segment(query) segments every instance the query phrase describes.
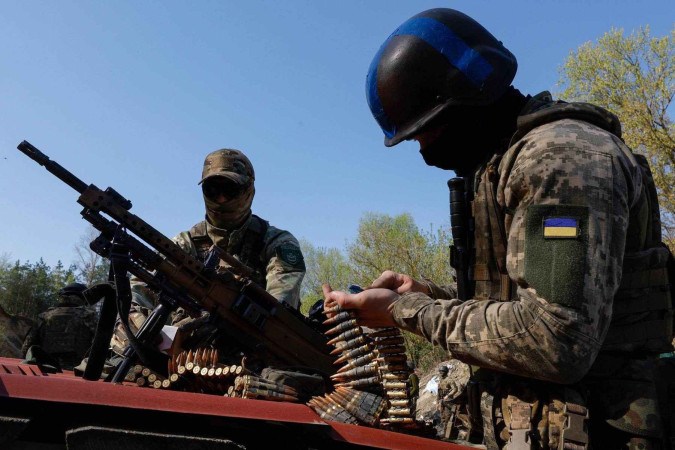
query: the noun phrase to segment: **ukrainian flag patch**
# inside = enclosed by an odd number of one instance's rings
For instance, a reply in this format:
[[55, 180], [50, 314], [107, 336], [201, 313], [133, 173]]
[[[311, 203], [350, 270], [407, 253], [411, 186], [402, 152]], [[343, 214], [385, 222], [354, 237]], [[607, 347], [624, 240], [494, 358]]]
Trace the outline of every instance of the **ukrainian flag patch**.
[[543, 220], [543, 238], [564, 239], [571, 239], [579, 237], [579, 226], [578, 219], [566, 217], [550, 217]]

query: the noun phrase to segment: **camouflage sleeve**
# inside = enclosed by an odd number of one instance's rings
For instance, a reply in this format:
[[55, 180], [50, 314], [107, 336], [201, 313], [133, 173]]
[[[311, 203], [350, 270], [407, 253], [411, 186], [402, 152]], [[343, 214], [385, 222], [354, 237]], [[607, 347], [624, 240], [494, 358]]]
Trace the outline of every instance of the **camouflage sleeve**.
[[[517, 300], [505, 302], [486, 300], [434, 300], [420, 293], [403, 294], [393, 306], [393, 315], [399, 326], [422, 335], [451, 352], [453, 356], [464, 362], [496, 370], [559, 383], [572, 383], [584, 376], [597, 356], [610, 321], [613, 297], [620, 279], [629, 210], [637, 201], [641, 180], [635, 161], [628, 150], [616, 137], [583, 122], [564, 120], [536, 128], [507, 152], [501, 165], [498, 200], [507, 212], [507, 224], [510, 220], [507, 248], [507, 268], [510, 278], [518, 284]], [[563, 230], [559, 239], [545, 239], [549, 218], [560, 218]]]
[[452, 299], [457, 297], [457, 293], [456, 284], [450, 285], [439, 286], [430, 280], [425, 278], [421, 282], [428, 290], [432, 298], [441, 299]]
[[264, 254], [267, 261], [266, 270], [266, 290], [278, 300], [286, 303], [297, 309], [300, 304], [300, 289], [302, 280], [305, 274], [305, 265], [303, 256], [297, 239], [289, 232], [270, 226], [266, 235]]

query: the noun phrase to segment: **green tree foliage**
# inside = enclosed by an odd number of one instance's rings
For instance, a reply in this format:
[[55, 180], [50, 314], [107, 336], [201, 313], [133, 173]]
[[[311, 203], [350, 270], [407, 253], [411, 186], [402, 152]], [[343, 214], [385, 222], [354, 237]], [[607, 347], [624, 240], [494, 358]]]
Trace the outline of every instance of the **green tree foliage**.
[[89, 244], [98, 236], [98, 232], [91, 225], [86, 232], [81, 236], [79, 242], [73, 247], [77, 256], [75, 264], [76, 269], [79, 280], [87, 286], [91, 286], [98, 283], [106, 282], [108, 279], [109, 265], [109, 261], [96, 253], [90, 248]]
[[306, 314], [311, 306], [319, 299], [323, 298], [322, 289], [322, 283], [328, 283], [336, 289], [344, 289], [351, 281], [352, 271], [346, 260], [345, 255], [339, 250], [334, 248], [314, 247], [309, 241], [303, 240], [300, 242], [307, 269], [303, 282], [301, 290], [301, 311]]
[[60, 260], [53, 269], [41, 259], [35, 263], [17, 261], [9, 264], [9, 258], [5, 255], [0, 261], [0, 304], [9, 314], [22, 316], [36, 320], [39, 313], [56, 304], [58, 300], [57, 293], [60, 288], [67, 284], [75, 281], [75, 266], [70, 266], [66, 270]]
[[439, 284], [446, 284], [451, 281], [448, 254], [448, 247], [450, 240], [448, 233], [442, 229], [425, 231], [418, 228], [412, 217], [406, 213], [394, 217], [382, 214], [366, 213], [360, 221], [356, 240], [347, 246], [348, 258], [353, 269], [356, 282], [367, 286], [384, 271], [389, 270], [407, 274], [416, 279], [428, 278]]
[[622, 122], [624, 139], [631, 148], [644, 154], [649, 160], [657, 187], [662, 214], [664, 233], [672, 248], [675, 243], [675, 127], [667, 112], [675, 95], [675, 29], [668, 35], [661, 37], [651, 37], [648, 25], [626, 37], [621, 29], [612, 29], [594, 43], [587, 42], [570, 54], [561, 69], [562, 98], [578, 101], [587, 101], [604, 107], [616, 114]]

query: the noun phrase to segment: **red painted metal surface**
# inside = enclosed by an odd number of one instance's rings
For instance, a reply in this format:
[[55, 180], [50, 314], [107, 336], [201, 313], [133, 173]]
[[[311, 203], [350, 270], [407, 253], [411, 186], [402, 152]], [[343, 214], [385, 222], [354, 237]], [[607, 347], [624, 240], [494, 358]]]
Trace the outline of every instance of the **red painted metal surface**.
[[470, 448], [436, 440], [373, 428], [326, 421], [322, 420], [311, 408], [303, 404], [222, 397], [211, 395], [144, 388], [133, 385], [115, 385], [99, 381], [87, 381], [75, 376], [70, 372], [59, 374], [45, 374], [36, 366], [20, 364], [16, 359], [0, 358], [0, 403], [3, 398], [71, 405], [95, 405], [114, 408], [130, 408], [138, 411], [178, 413], [212, 417], [269, 421], [277, 423], [296, 424], [323, 430], [334, 440], [351, 444], [390, 449], [430, 449], [461, 450]]

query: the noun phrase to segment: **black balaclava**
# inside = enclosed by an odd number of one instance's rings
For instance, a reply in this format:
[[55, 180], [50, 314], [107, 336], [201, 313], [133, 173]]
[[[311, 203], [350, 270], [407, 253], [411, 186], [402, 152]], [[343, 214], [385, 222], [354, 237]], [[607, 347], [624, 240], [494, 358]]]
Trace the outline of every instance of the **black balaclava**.
[[437, 127], [443, 127], [441, 134], [431, 143], [419, 150], [426, 164], [455, 172], [458, 176], [466, 176], [494, 154], [505, 151], [509, 139], [516, 130], [516, 121], [519, 113], [527, 101], [528, 97], [523, 96], [519, 91], [511, 87], [506, 94], [493, 104], [485, 106], [459, 106], [450, 108], [430, 124], [428, 128]]

